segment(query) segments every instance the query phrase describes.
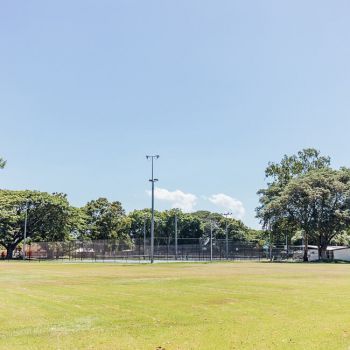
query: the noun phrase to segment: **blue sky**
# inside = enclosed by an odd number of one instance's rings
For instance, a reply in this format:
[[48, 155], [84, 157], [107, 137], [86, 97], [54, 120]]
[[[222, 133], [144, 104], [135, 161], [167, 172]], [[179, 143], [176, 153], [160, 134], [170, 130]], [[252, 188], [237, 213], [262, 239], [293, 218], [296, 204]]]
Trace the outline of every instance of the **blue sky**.
[[2, 1], [0, 5], [0, 154], [8, 160], [8, 167], [0, 173], [1, 188], [66, 192], [73, 205], [79, 206], [99, 196], [121, 201], [127, 210], [150, 206], [149, 183], [150, 163], [146, 161], [145, 154], [158, 153], [161, 157], [156, 162], [156, 175], [159, 179], [156, 207], [163, 210], [178, 204], [188, 210], [208, 209], [220, 212], [230, 208], [249, 225], [257, 227], [254, 210], [258, 203], [256, 191], [264, 185], [264, 169], [269, 161], [278, 161], [285, 153], [290, 154], [306, 147], [315, 147], [332, 157], [334, 166], [350, 166], [349, 148], [350, 106], [350, 5], [348, 1], [196, 1], [192, 0], [160, 1], [107, 0], [91, 1]]

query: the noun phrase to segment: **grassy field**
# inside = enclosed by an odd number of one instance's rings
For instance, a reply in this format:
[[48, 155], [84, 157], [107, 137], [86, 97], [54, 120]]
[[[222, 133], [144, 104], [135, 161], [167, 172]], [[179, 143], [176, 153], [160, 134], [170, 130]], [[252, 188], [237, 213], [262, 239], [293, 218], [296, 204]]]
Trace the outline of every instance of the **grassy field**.
[[128, 265], [106, 264], [74, 264], [26, 262], [1, 262], [0, 267], [0, 349], [138, 349], [142, 350], [203, 349], [350, 349], [350, 265], [330, 264], [293, 264], [239, 263]]

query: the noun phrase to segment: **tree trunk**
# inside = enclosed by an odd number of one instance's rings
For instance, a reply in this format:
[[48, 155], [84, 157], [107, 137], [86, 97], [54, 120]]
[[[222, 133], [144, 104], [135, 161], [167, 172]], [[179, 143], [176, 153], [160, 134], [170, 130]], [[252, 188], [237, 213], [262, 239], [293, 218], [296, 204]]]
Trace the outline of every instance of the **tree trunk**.
[[328, 260], [327, 253], [327, 249], [329, 242], [321, 233], [319, 237], [318, 250], [319, 260]]
[[306, 262], [308, 261], [308, 236], [306, 232], [304, 234], [304, 250], [303, 261]]
[[319, 259], [322, 260], [326, 260], [328, 259], [327, 254], [327, 245], [323, 244], [321, 244], [321, 246], [320, 244], [318, 248], [319, 254]]
[[7, 256], [6, 254], [6, 259], [13, 259], [13, 253], [16, 247], [15, 245], [8, 245], [10, 246], [6, 246]]

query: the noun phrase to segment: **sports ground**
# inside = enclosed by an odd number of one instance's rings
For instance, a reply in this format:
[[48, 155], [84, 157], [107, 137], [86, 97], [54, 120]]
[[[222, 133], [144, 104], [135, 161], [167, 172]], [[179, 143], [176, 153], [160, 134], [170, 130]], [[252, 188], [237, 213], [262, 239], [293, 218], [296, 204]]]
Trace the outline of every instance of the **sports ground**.
[[151, 265], [147, 264], [74, 264], [51, 262], [1, 262], [0, 267], [0, 349], [132, 349], [149, 350], [164, 349], [168, 350], [261, 349], [350, 349], [350, 266], [344, 264], [232, 263], [168, 263]]

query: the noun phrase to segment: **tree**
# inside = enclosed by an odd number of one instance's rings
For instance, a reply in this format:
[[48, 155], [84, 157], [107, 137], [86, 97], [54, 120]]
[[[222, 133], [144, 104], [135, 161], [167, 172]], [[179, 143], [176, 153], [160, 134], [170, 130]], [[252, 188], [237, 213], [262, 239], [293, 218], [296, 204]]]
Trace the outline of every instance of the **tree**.
[[201, 220], [192, 213], [187, 213], [179, 212], [177, 213], [178, 221], [177, 225], [178, 227], [178, 235], [181, 244], [193, 244], [193, 239], [198, 239], [203, 236], [203, 231], [201, 225]]
[[68, 222], [68, 224], [69, 238], [78, 240], [82, 240], [85, 238], [88, 228], [87, 224], [88, 220], [88, 216], [84, 208], [70, 207]]
[[[177, 216], [177, 223], [179, 244], [186, 244], [193, 243], [192, 238], [199, 238], [202, 236], [201, 223], [199, 219], [188, 213], [184, 213], [179, 209], [172, 209], [161, 212], [159, 211], [155, 211], [155, 244], [159, 243], [162, 244], [168, 244], [175, 239], [175, 216]], [[128, 215], [131, 220], [131, 233], [133, 238], [143, 238], [144, 220], [146, 220], [146, 237], [150, 239], [151, 209], [144, 209], [142, 210], [134, 210]]]
[[219, 239], [224, 239], [226, 236], [226, 225], [227, 223], [228, 238], [239, 241], [246, 241], [253, 237], [249, 235], [254, 232], [249, 230], [247, 226], [244, 225], [242, 221], [231, 218], [230, 217], [226, 218], [222, 215], [218, 213], [214, 213], [207, 211], [198, 211], [191, 214], [195, 217], [200, 218], [201, 222], [203, 233], [210, 232], [210, 219], [215, 223], [214, 238]]
[[195, 216], [191, 213], [185, 213], [178, 209], [170, 209], [172, 210], [162, 212], [162, 220], [165, 224], [165, 227], [163, 229], [163, 234], [168, 237], [168, 241], [173, 240], [175, 236], [175, 215], [177, 218], [177, 227], [178, 233], [177, 233], [179, 245], [184, 244], [193, 244], [195, 239], [199, 239], [203, 234], [201, 223], [200, 219]]
[[330, 157], [321, 155], [320, 151], [312, 148], [308, 148], [298, 152], [297, 155], [287, 156], [285, 154], [280, 163], [276, 163], [270, 162], [267, 167], [265, 171], [265, 177], [271, 181], [267, 185], [278, 185], [283, 188], [290, 180], [315, 169], [321, 169], [330, 168]]
[[[326, 250], [332, 239], [341, 234], [350, 226], [350, 170], [343, 168], [339, 170], [325, 169], [315, 169], [297, 178], [293, 179], [284, 187], [279, 196], [270, 201], [262, 210], [263, 217], [268, 217], [272, 223], [286, 221], [295, 228], [303, 230], [304, 234], [304, 243], [307, 247], [309, 238], [318, 245], [320, 258], [326, 258]], [[304, 251], [304, 260], [307, 261], [307, 250]]]
[[[295, 223], [288, 218], [279, 216], [271, 210], [272, 206], [270, 204], [277, 200], [289, 182], [314, 170], [321, 169], [330, 169], [330, 158], [326, 156], [322, 156], [319, 150], [309, 148], [298, 152], [297, 155], [287, 156], [286, 154], [279, 163], [269, 163], [265, 171], [265, 176], [267, 180], [267, 188], [258, 191], [260, 205], [256, 210], [259, 219], [264, 228], [272, 231], [274, 240], [278, 242], [283, 239], [286, 235], [291, 239], [296, 230]], [[307, 259], [307, 243], [305, 245], [304, 259]], [[307, 239], [307, 233], [305, 233]]]
[[[130, 233], [133, 239], [143, 239], [144, 233], [144, 227], [146, 231], [146, 237], [149, 238], [150, 236], [151, 215], [151, 210], [149, 209], [145, 209], [141, 210], [135, 210], [129, 213], [128, 218], [129, 216], [130, 222]], [[157, 212], [155, 212], [156, 217], [157, 216]]]
[[98, 198], [100, 199], [89, 201], [83, 209], [87, 219], [87, 226], [86, 237], [93, 240], [116, 239], [122, 239], [130, 242], [130, 232], [131, 220], [126, 215], [121, 203], [117, 201], [113, 202], [109, 202], [106, 198]]
[[7, 252], [7, 258], [11, 259], [16, 248], [23, 240], [24, 236], [24, 228], [25, 216], [26, 210], [28, 219], [27, 224], [27, 237], [37, 241], [48, 240], [63, 240], [67, 238], [69, 232], [67, 226], [69, 215], [69, 205], [65, 195], [59, 193], [49, 194], [44, 192], [28, 191], [18, 191], [0, 190], [0, 244], [6, 248]]
[[350, 246], [350, 227], [349, 227], [340, 234], [335, 237], [331, 240], [331, 244], [339, 245], [343, 245]]
[[[215, 223], [214, 238], [219, 239], [224, 239], [226, 235], [226, 224], [227, 222], [228, 234], [229, 239], [233, 239], [239, 241], [246, 241], [255, 238], [257, 232], [248, 228], [240, 221], [233, 218], [226, 218], [222, 215], [217, 213], [212, 213], [208, 211], [199, 211], [192, 213], [184, 213], [179, 209], [172, 209], [161, 212], [155, 210], [155, 236], [156, 242], [164, 243], [173, 241], [175, 236], [175, 216], [177, 217], [178, 239], [178, 244], [189, 244], [194, 243], [194, 239], [207, 238], [210, 231], [210, 224], [208, 220], [211, 218]], [[131, 220], [131, 234], [133, 238], [143, 238], [144, 220], [146, 220], [146, 237], [150, 238], [150, 230], [151, 212], [148, 208], [143, 210], [134, 210], [128, 215]]]
[[314, 208], [314, 215], [313, 213], [315, 228], [313, 234], [319, 248], [319, 255], [322, 259], [326, 259], [326, 250], [332, 239], [340, 235], [349, 229], [350, 221], [350, 169], [343, 168], [339, 170], [324, 170], [311, 172], [308, 176], [302, 179], [305, 185], [301, 182], [300, 186], [306, 187], [312, 204]]

